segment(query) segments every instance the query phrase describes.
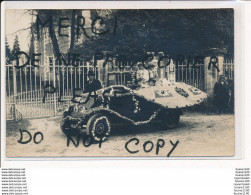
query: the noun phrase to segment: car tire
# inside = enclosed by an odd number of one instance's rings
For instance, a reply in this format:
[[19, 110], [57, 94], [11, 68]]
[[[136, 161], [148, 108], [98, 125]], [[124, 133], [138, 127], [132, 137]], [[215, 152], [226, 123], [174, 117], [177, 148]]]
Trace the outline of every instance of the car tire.
[[176, 128], [179, 122], [180, 118], [180, 113], [176, 112], [169, 112], [165, 118], [166, 119], [162, 120], [162, 122], [165, 127], [165, 128], [172, 129]]
[[92, 139], [95, 143], [95, 141], [98, 142], [105, 141], [110, 134], [111, 130], [111, 124], [110, 120], [107, 115], [101, 114], [102, 113], [97, 113], [90, 117], [87, 123], [87, 127], [86, 131], [87, 135], [89, 135]]
[[69, 121], [65, 121], [60, 124], [62, 132], [66, 135], [69, 136], [75, 136], [79, 134], [79, 130], [77, 129], [72, 128]]
[[172, 111], [168, 110], [170, 111], [162, 111], [151, 123], [152, 128], [154, 128], [158, 130], [161, 130], [172, 129], [176, 128], [179, 122], [180, 118], [180, 112], [175, 110], [174, 111], [170, 110]]

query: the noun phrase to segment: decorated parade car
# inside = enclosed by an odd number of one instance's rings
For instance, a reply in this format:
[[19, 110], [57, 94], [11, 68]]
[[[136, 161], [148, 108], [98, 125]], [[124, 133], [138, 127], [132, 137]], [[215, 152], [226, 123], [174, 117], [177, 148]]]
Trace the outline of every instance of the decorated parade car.
[[75, 94], [72, 100], [75, 103], [65, 110], [61, 127], [62, 131], [67, 135], [75, 135], [82, 134], [90, 136], [93, 141], [104, 141], [110, 134], [113, 129], [113, 124], [119, 121], [125, 124], [129, 123], [133, 125], [153, 124], [157, 127], [169, 129], [175, 128], [178, 125], [182, 108], [190, 107], [202, 103], [207, 98], [207, 94], [200, 90], [184, 83], [176, 82], [172, 82], [162, 79], [157, 81], [154, 86], [149, 85], [149, 86], [134, 88], [136, 89], [129, 88], [123, 85], [115, 85], [100, 89], [93, 92], [82, 94]]

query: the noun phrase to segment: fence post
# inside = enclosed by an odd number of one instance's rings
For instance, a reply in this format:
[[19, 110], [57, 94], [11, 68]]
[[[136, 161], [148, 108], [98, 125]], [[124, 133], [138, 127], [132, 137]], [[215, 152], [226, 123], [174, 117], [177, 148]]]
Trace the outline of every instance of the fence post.
[[13, 96], [14, 110], [14, 120], [16, 120], [17, 119], [16, 114], [17, 113], [16, 111], [16, 107], [17, 99], [16, 101], [17, 95], [17, 90], [16, 75], [16, 69], [14, 63], [15, 62], [12, 63], [13, 67]]
[[211, 97], [213, 97], [213, 85], [217, 80], [217, 78], [215, 78], [213, 70], [214, 67], [210, 69], [208, 69], [208, 66], [210, 62], [210, 57], [206, 57], [204, 60], [204, 64], [205, 68], [204, 67], [205, 75], [205, 92]]
[[176, 75], [175, 64], [174, 66], [173, 61], [172, 58], [169, 66], [167, 66], [167, 71], [166, 69], [167, 73], [167, 77], [168, 81], [172, 82], [176, 82]]
[[224, 74], [223, 68], [224, 62], [224, 56], [223, 55], [219, 55], [218, 57], [217, 55], [218, 61], [218, 66], [220, 71], [218, 75], [218, 76]]
[[218, 80], [220, 74], [223, 74], [223, 66], [224, 58], [223, 56], [218, 54], [217, 57], [218, 61], [216, 65], [217, 65], [219, 69], [219, 73], [217, 70], [213, 65], [209, 66], [211, 57], [207, 57], [204, 59], [205, 69], [205, 89], [207, 93], [210, 97], [213, 97], [214, 93], [214, 86], [215, 84]]
[[[55, 63], [56, 59], [53, 57], [53, 61], [52, 59], [53, 65], [53, 85], [56, 89], [56, 78]], [[54, 99], [54, 116], [56, 116], [57, 112], [57, 104], [56, 95], [56, 91], [53, 95]]]

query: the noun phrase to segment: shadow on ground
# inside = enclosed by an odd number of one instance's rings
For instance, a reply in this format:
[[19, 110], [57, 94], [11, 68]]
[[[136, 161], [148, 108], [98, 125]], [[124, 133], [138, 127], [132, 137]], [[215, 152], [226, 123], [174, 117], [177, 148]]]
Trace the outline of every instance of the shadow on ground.
[[18, 129], [27, 130], [30, 125], [30, 123], [28, 119], [20, 119], [22, 120], [14, 121], [16, 120], [6, 121], [6, 136], [11, 136], [15, 134], [20, 130]]

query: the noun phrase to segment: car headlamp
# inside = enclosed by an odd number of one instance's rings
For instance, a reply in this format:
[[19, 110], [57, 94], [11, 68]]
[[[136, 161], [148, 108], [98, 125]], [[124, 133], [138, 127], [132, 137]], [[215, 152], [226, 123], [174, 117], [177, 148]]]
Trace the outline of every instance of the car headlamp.
[[78, 111], [82, 113], [84, 113], [86, 111], [85, 106], [82, 105], [78, 107]]
[[73, 112], [78, 112], [78, 107], [79, 106], [75, 105], [73, 107]]

